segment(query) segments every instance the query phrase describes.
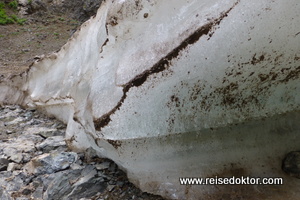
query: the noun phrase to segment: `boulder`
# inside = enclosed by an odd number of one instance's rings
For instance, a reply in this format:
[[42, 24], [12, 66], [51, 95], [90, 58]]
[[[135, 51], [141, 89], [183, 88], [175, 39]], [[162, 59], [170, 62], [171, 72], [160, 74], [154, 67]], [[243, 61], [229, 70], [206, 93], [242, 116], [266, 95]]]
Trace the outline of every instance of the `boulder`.
[[66, 148], [66, 144], [64, 140], [64, 136], [52, 136], [54, 137], [49, 137], [44, 140], [44, 141], [37, 145], [36, 144], [37, 149], [47, 153], [60, 147], [61, 148]]
[[49, 174], [69, 168], [71, 164], [75, 162], [77, 159], [77, 154], [73, 152], [51, 152], [53, 153], [43, 154], [34, 158], [28, 163], [24, 166], [24, 169], [27, 174], [33, 174], [37, 175], [44, 174]]
[[62, 173], [58, 176], [51, 182], [44, 195], [45, 199], [53, 200], [58, 199], [73, 199], [88, 198], [93, 196], [99, 192], [102, 192], [106, 188], [107, 184], [102, 177], [97, 175], [97, 170], [93, 167], [88, 165], [82, 170], [78, 170], [68, 171], [68, 173]]

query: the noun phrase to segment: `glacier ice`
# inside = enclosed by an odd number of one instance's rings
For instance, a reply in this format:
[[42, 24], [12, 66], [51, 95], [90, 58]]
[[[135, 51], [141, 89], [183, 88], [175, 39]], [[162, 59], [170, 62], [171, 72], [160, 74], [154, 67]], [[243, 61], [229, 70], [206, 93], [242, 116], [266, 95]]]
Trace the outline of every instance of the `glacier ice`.
[[[1, 83], [0, 103], [16, 103], [31, 107], [37, 107], [57, 117], [68, 124], [66, 140], [69, 146], [79, 151], [92, 147], [102, 156], [111, 158], [126, 171], [131, 181], [145, 191], [157, 194], [174, 199], [209, 199], [242, 197], [246, 199], [260, 198], [267, 199], [297, 199], [300, 193], [300, 182], [284, 174], [281, 169], [281, 161], [287, 152], [300, 148], [300, 84], [299, 80], [300, 66], [300, 29], [299, 2], [295, 0], [286, 1], [282, 0], [249, 1], [241, 0], [208, 0], [150, 1], [108, 0], [101, 5], [96, 16], [84, 23], [81, 27], [61, 50], [36, 61], [27, 72]], [[283, 186], [263, 185], [265, 186], [180, 185], [179, 177], [217, 177], [230, 176], [283, 177], [285, 182]]]

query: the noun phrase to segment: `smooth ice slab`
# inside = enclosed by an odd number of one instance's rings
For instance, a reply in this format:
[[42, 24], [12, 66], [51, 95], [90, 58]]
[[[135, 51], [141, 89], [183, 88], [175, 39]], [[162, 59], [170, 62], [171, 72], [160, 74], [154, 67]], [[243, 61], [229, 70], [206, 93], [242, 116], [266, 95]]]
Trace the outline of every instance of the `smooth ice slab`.
[[[174, 199], [203, 199], [229, 198], [296, 199], [300, 194], [300, 182], [284, 174], [281, 169], [281, 161], [288, 152], [298, 149], [300, 133], [299, 125], [300, 87], [299, 75], [300, 71], [300, 27], [299, 4], [297, 0], [285, 1], [208, 0], [180, 1], [107, 1], [101, 5], [96, 16], [82, 25], [80, 29], [59, 52], [47, 56], [33, 64], [29, 71], [6, 82], [0, 83], [0, 87], [4, 92], [0, 94], [1, 102], [18, 103], [43, 109], [67, 123], [67, 143], [72, 149], [83, 150], [92, 146], [100, 155], [113, 159], [127, 172], [130, 179], [143, 190]], [[249, 186], [194, 185], [180, 185], [179, 177], [215, 177], [238, 176], [284, 177], [284, 186], [262, 185]]]

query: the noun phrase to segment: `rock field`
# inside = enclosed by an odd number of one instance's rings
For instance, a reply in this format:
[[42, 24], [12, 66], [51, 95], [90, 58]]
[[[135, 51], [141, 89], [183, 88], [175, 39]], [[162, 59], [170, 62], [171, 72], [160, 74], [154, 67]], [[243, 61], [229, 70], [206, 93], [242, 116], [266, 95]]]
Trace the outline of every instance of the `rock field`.
[[80, 200], [123, 199], [154, 200], [163, 199], [159, 196], [144, 193], [129, 182], [124, 172], [120, 170], [116, 164], [110, 160], [97, 157], [93, 150], [89, 150], [83, 153], [70, 152], [64, 140], [65, 130], [66, 126], [56, 119], [47, 117], [36, 110], [25, 110], [18, 106], [2, 106], [0, 109], [0, 200], [38, 200], [43, 199], [56, 200], [60, 199], [73, 200], [82, 199]]

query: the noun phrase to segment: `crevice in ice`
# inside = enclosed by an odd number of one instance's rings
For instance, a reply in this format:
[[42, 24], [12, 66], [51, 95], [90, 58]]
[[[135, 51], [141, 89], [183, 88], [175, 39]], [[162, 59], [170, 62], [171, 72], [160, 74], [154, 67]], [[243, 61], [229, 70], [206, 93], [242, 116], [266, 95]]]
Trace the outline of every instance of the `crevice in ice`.
[[168, 69], [170, 66], [170, 62], [175, 58], [179, 56], [180, 52], [189, 46], [195, 43], [203, 36], [209, 34], [209, 37], [212, 37], [215, 26], [219, 25], [222, 20], [227, 17], [229, 12], [241, 1], [238, 0], [234, 5], [225, 12], [221, 13], [220, 17], [212, 20], [198, 29], [192, 34], [188, 37], [178, 46], [171, 51], [164, 57], [161, 59], [149, 69], [140, 74], [135, 77], [130, 81], [123, 86], [123, 95], [120, 100], [114, 108], [110, 111], [99, 118], [94, 120], [95, 129], [100, 132], [102, 128], [109, 124], [111, 120], [110, 116], [116, 112], [116, 110], [119, 110], [127, 96], [127, 92], [133, 87], [138, 87], [142, 85], [147, 80], [150, 75], [156, 74], [163, 71]]
[[88, 131], [86, 127], [78, 118], [79, 117], [74, 116], [77, 114], [75, 113], [73, 117], [73, 121], [76, 123], [78, 123], [81, 128], [84, 129], [84, 133], [90, 136], [90, 140], [91, 138], [96, 144], [96, 139], [94, 135], [95, 134], [93, 134], [89, 131]]
[[70, 96], [63, 97], [59, 96], [60, 97], [55, 97], [54, 99], [54, 97], [47, 99], [44, 103], [46, 104], [50, 102], [51, 101], [59, 101], [70, 100], [74, 101], [74, 99]]
[[108, 37], [103, 44], [100, 49], [100, 53], [104, 52], [103, 51], [103, 48], [109, 41]]
[[105, 26], [106, 32], [107, 37], [108, 35], [108, 23], [106, 23]]
[[44, 101], [40, 98], [37, 100], [32, 100], [33, 103], [37, 106], [41, 106], [41, 105], [45, 106], [46, 105], [50, 106], [55, 105], [72, 104], [74, 103], [74, 99], [72, 97], [68, 96], [64, 97], [59, 96], [57, 97], [53, 97], [48, 99]]

